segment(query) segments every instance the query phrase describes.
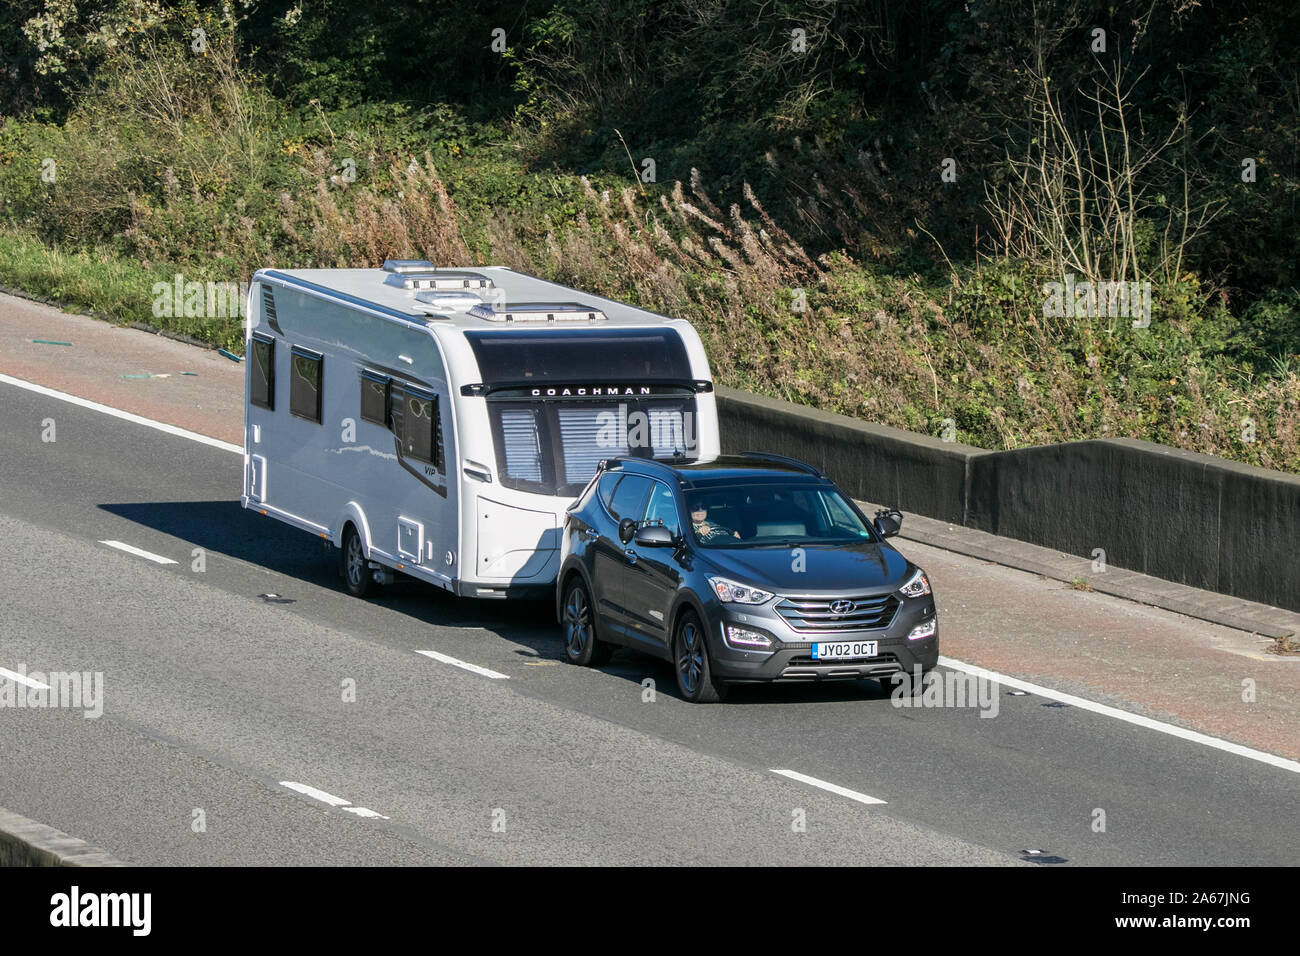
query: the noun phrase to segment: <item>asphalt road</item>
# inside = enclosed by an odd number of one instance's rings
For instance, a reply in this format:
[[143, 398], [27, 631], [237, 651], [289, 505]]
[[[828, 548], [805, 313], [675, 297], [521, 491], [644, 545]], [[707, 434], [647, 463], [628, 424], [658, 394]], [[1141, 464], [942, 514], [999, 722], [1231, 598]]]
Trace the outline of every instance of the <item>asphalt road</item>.
[[[997, 717], [985, 719], [976, 708], [897, 708], [876, 683], [737, 688], [725, 706], [691, 706], [679, 700], [669, 666], [625, 651], [599, 672], [561, 663], [558, 631], [549, 605], [464, 601], [406, 580], [369, 603], [350, 599], [338, 586], [335, 555], [320, 540], [239, 508], [239, 456], [0, 383], [0, 669], [103, 672], [104, 716], [87, 720], [80, 711], [0, 707], [0, 805], [141, 864], [613, 863], [902, 864], [1296, 864], [1296, 774], [1039, 697], [999, 691]], [[775, 774], [785, 768], [885, 802], [869, 804]], [[177, 562], [166, 566], [101, 544], [112, 539]], [[421, 654], [429, 650], [506, 676], [499, 680]], [[336, 796], [342, 807], [288, 788], [286, 781]], [[43, 419], [57, 426], [55, 442], [41, 441]], [[1034, 628], [1031, 609], [1009, 628]]]

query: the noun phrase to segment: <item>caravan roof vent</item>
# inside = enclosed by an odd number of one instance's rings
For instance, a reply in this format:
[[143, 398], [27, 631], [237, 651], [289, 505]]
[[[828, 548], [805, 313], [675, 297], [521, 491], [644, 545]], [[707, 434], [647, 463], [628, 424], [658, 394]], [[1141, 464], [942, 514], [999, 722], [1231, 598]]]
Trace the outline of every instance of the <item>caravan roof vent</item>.
[[385, 277], [385, 284], [408, 290], [421, 290], [452, 291], [489, 289], [493, 287], [492, 280], [478, 273], [445, 271], [435, 272], [430, 269], [412, 273], [393, 274]]
[[383, 269], [384, 271], [400, 275], [414, 273], [425, 273], [434, 271], [435, 267], [432, 263], [426, 260], [400, 259], [389, 259], [384, 262]]
[[589, 322], [607, 321], [607, 317], [601, 310], [577, 303], [523, 303], [505, 306], [495, 310], [492, 305], [485, 303], [469, 310], [470, 315], [490, 321], [511, 323], [522, 322], [534, 323]]
[[483, 299], [472, 291], [463, 289], [451, 291], [426, 290], [416, 292], [415, 297], [417, 302], [430, 308], [420, 310], [428, 314], [441, 314], [449, 312], [465, 312], [483, 304]]

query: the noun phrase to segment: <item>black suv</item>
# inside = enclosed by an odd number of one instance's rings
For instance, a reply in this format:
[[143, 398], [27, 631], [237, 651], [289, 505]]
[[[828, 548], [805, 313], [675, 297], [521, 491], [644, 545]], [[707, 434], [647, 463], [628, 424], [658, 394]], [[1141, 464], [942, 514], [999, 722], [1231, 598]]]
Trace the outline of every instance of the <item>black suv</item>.
[[618, 644], [672, 661], [683, 697], [694, 702], [718, 701], [732, 682], [876, 677], [884, 682], [901, 669], [911, 677], [935, 667], [938, 656], [936, 609], [927, 576], [883, 539], [898, 533], [902, 515], [883, 511], [871, 522], [824, 474], [803, 463], [777, 456], [749, 453], [681, 464], [637, 458], [619, 458], [603, 461], [589, 485], [567, 510], [557, 585], [557, 615], [563, 626], [566, 660], [578, 665], [599, 666]]

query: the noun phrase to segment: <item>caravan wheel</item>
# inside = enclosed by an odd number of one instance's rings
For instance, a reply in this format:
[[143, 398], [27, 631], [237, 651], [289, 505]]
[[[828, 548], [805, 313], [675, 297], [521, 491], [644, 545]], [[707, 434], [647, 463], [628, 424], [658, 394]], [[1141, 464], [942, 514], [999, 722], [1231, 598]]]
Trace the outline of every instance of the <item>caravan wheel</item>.
[[341, 571], [347, 592], [356, 597], [363, 598], [369, 596], [373, 591], [375, 586], [365, 553], [363, 544], [355, 528], [349, 524], [345, 529], [341, 554]]

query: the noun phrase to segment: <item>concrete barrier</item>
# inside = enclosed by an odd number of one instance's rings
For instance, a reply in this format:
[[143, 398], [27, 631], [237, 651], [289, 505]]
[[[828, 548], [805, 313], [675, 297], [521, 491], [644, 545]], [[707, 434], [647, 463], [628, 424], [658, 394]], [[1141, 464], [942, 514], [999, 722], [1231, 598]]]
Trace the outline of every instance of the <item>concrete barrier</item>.
[[0, 867], [93, 867], [97, 866], [118, 867], [129, 865], [112, 857], [104, 851], [85, 842], [53, 828], [0, 808]]
[[731, 389], [718, 388], [717, 397], [723, 452], [732, 453], [748, 450], [772, 452], [803, 460], [827, 472], [853, 498], [887, 502], [901, 508], [956, 523], [965, 523], [972, 461], [989, 453], [984, 450]]
[[820, 467], [854, 498], [884, 502], [912, 512], [1085, 557], [1105, 557], [1106, 564], [1290, 610], [1300, 610], [1300, 477], [1132, 439], [1084, 441], [992, 452], [729, 389], [718, 389], [718, 404], [724, 451], [759, 450], [789, 455]]

